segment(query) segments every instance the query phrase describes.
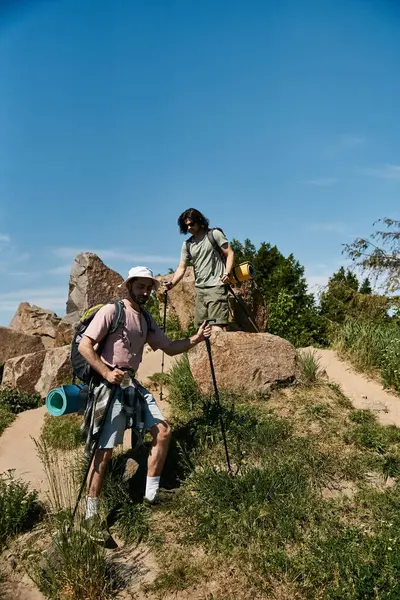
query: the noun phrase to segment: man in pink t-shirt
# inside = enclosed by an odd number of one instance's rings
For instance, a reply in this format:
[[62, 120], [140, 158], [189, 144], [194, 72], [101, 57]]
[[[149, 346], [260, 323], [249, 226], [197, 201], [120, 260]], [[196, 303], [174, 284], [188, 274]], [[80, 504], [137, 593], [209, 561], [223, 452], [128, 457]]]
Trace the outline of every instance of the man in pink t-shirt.
[[[189, 338], [173, 341], [169, 339], [152, 317], [149, 326], [141, 308], [147, 301], [153, 289], [157, 290], [160, 284], [153, 276], [152, 271], [145, 267], [134, 267], [128, 272], [128, 277], [123, 283], [126, 290], [126, 297], [123, 301], [125, 310], [125, 325], [107, 336], [111, 324], [115, 309], [113, 304], [108, 304], [101, 308], [90, 323], [79, 345], [79, 351], [93, 369], [101, 376], [102, 380], [96, 390], [97, 397], [103, 393], [109, 391], [110, 384], [121, 385], [128, 370], [131, 374], [136, 372], [141, 361], [144, 344], [148, 343], [153, 350], [161, 349], [167, 354], [172, 356], [185, 352], [212, 334], [210, 326], [203, 323], [196, 334]], [[86, 523], [92, 534], [98, 541], [105, 541], [109, 534], [101, 525], [98, 515], [99, 497], [107, 467], [112, 456], [113, 448], [122, 443], [127, 423], [127, 414], [119, 398], [115, 398], [107, 413], [99, 441], [99, 445], [93, 460], [89, 474], [86, 501]], [[148, 503], [154, 503], [158, 497], [160, 477], [165, 462], [171, 434], [170, 427], [150, 393], [142, 388], [146, 400], [144, 428], [150, 431], [153, 439], [148, 461], [148, 472], [146, 484], [145, 499]], [[106, 338], [100, 355], [96, 353], [95, 346]]]

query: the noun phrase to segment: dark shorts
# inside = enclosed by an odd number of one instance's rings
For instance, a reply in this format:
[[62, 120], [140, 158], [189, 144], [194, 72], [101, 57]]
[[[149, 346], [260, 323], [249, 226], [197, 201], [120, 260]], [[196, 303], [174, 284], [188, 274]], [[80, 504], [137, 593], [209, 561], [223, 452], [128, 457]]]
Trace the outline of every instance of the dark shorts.
[[195, 315], [195, 324], [197, 327], [206, 319], [216, 319], [216, 325], [228, 325], [229, 321], [228, 290], [224, 285], [206, 288], [196, 288]]

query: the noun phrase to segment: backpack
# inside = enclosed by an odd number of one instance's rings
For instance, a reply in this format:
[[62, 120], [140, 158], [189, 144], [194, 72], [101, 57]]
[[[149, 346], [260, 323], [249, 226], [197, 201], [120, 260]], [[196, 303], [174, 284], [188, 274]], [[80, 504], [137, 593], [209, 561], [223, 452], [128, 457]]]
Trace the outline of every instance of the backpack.
[[[73, 337], [71, 345], [71, 354], [70, 358], [72, 366], [74, 384], [77, 378], [87, 385], [96, 374], [95, 370], [90, 366], [86, 360], [80, 353], [78, 349], [79, 344], [82, 339], [84, 334], [94, 317], [105, 304], [99, 304], [87, 310], [82, 316]], [[115, 332], [119, 328], [123, 327], [125, 323], [125, 306], [123, 300], [113, 302], [115, 308], [113, 318], [107, 334], [98, 345], [96, 350], [97, 354], [101, 355], [106, 339], [108, 335]], [[141, 308], [141, 312], [145, 318], [148, 331], [154, 331], [151, 320], [150, 314]]]

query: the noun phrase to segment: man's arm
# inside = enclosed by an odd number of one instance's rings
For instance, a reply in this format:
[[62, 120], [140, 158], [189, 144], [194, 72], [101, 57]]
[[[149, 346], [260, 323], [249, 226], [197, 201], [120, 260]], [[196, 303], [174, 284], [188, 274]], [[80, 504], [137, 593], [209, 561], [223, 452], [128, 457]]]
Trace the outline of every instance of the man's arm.
[[229, 283], [229, 275], [231, 274], [234, 264], [234, 253], [229, 243], [225, 243], [220, 247], [221, 253], [225, 256], [226, 260], [224, 275], [220, 279], [225, 283]]
[[210, 325], [204, 322], [200, 327], [197, 333], [190, 337], [190, 338], [172, 341], [169, 342], [168, 346], [164, 347], [163, 349], [166, 354], [170, 356], [174, 356], [187, 351], [202, 341], [206, 338], [210, 337], [211, 333], [211, 329]]
[[172, 280], [168, 281], [165, 285], [168, 290], [171, 289], [180, 282], [184, 275], [186, 271], [187, 265], [187, 261], [183, 259], [182, 258], [177, 269], [173, 276]]
[[105, 364], [101, 359], [99, 355], [95, 352], [94, 347], [97, 342], [87, 336], [84, 336], [79, 344], [78, 349], [80, 353], [94, 370], [102, 376], [106, 380], [113, 384], [118, 384], [122, 382], [124, 376], [124, 372], [118, 369], [112, 369]]

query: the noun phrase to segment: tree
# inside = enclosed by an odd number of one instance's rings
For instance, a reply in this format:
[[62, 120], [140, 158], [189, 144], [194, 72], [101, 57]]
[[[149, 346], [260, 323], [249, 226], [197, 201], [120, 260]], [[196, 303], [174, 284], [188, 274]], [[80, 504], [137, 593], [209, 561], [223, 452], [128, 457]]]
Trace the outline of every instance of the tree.
[[286, 338], [295, 345], [307, 345], [316, 341], [323, 342], [321, 324], [316, 310], [314, 296], [308, 293], [307, 284], [304, 274], [304, 269], [291, 253], [287, 258], [279, 251], [277, 247], [265, 242], [261, 243], [258, 251], [249, 239], [245, 240], [244, 244], [235, 239], [230, 243], [234, 251], [236, 262], [248, 261], [253, 264], [255, 271], [255, 284], [260, 291], [268, 308], [269, 320], [268, 328], [269, 332]]
[[369, 278], [367, 278], [369, 277], [365, 278], [360, 287], [359, 292], [362, 294], [368, 295], [372, 294], [372, 287]]
[[320, 301], [320, 314], [329, 320], [339, 323], [343, 323], [348, 315], [358, 291], [359, 283], [357, 277], [349, 270], [345, 271], [344, 267], [340, 267], [340, 269], [329, 279], [327, 289], [321, 294]]
[[368, 271], [373, 274], [376, 280], [380, 279], [384, 290], [388, 293], [394, 293], [400, 290], [400, 221], [387, 218], [383, 218], [373, 224], [374, 228], [378, 223], [382, 223], [386, 228], [386, 230], [378, 229], [367, 238], [357, 238], [353, 243], [344, 245], [344, 253], [358, 266], [364, 271]]

